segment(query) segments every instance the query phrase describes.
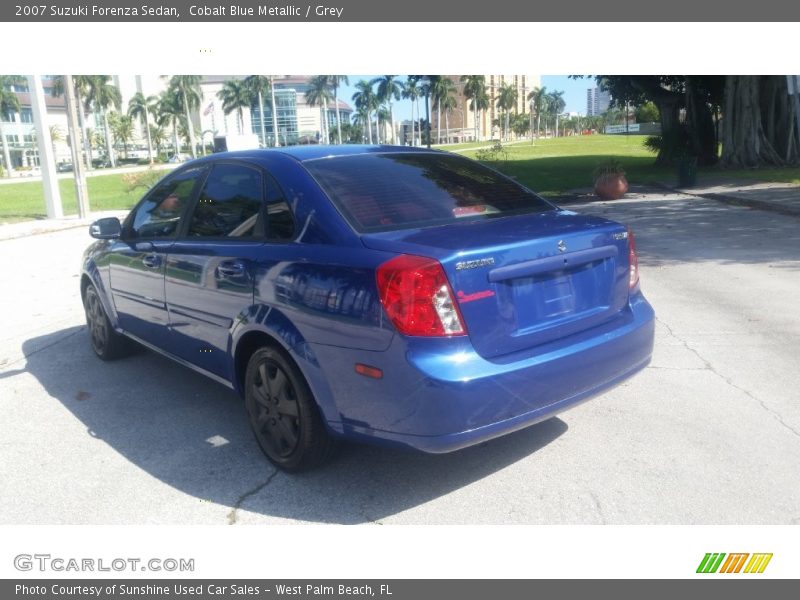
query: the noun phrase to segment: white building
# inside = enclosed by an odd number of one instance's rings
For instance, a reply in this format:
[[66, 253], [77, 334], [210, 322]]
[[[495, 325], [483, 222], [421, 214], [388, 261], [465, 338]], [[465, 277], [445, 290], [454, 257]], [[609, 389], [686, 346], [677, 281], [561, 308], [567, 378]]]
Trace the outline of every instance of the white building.
[[610, 92], [601, 90], [597, 87], [587, 89], [587, 105], [586, 116], [596, 116], [604, 113], [608, 110], [611, 100]]

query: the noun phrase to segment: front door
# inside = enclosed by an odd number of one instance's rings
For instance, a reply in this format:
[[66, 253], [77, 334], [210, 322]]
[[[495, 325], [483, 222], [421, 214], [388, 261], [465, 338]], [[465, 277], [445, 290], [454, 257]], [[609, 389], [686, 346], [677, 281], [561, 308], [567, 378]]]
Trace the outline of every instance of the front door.
[[125, 223], [122, 238], [114, 246], [110, 255], [110, 281], [112, 295], [121, 328], [145, 341], [168, 350], [168, 321], [164, 290], [164, 280], [167, 252], [173, 244], [179, 221], [192, 196], [194, 190], [204, 172], [204, 168], [192, 168], [168, 177], [156, 186], [131, 213]]

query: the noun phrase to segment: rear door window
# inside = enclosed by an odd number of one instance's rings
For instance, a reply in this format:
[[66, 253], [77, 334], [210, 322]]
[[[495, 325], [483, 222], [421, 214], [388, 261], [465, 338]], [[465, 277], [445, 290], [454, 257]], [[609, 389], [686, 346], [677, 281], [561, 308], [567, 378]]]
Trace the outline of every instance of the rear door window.
[[407, 153], [365, 154], [325, 158], [306, 161], [304, 165], [355, 229], [360, 232], [370, 232], [440, 225], [463, 219], [478, 219], [493, 218], [515, 214], [553, 210], [553, 206], [521, 185], [474, 161], [447, 153]]

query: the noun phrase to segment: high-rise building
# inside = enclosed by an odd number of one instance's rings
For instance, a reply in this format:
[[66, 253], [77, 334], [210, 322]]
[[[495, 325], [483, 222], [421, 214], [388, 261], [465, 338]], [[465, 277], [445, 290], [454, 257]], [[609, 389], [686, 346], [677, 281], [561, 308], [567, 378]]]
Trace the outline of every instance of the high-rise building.
[[603, 114], [608, 110], [611, 100], [610, 92], [601, 90], [597, 87], [587, 89], [587, 103], [586, 116], [595, 116]]

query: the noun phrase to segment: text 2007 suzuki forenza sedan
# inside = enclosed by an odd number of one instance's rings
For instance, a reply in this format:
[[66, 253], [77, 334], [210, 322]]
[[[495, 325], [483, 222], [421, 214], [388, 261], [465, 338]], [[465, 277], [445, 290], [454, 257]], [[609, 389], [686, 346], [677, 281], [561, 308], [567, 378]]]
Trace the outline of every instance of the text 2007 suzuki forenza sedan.
[[550, 417], [617, 384], [648, 364], [653, 349], [654, 313], [640, 291], [635, 243], [631, 232], [616, 222], [561, 210], [514, 181], [472, 160], [446, 153], [401, 147], [322, 146], [218, 154], [184, 164], [153, 187], [124, 220], [102, 219], [91, 226], [91, 235], [98, 239], [84, 254], [81, 285], [92, 347], [101, 359], [119, 356], [130, 338], [241, 393], [258, 443], [271, 461], [287, 471], [308, 468], [326, 458], [336, 438], [390, 443], [436, 453], [451, 451], [511, 432]]

